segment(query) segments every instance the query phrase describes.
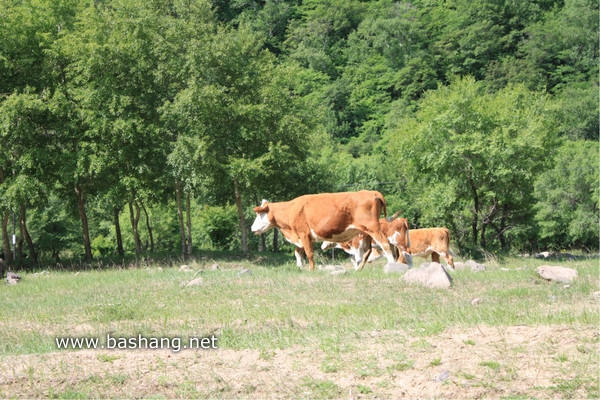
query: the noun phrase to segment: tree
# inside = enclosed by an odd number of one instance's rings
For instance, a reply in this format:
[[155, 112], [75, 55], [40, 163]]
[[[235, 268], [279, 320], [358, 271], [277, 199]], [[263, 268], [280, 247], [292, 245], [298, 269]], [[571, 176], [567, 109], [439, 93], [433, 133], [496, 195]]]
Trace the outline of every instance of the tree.
[[[0, 104], [0, 136], [2, 145], [0, 145], [0, 186], [2, 190], [4, 219], [6, 219], [10, 209], [19, 216], [19, 236], [17, 257], [21, 258], [22, 242], [26, 243], [29, 255], [33, 261], [37, 263], [37, 252], [27, 228], [26, 209], [30, 206], [36, 205], [44, 190], [43, 178], [46, 168], [51, 168], [52, 163], [46, 152], [49, 142], [53, 135], [47, 128], [50, 117], [50, 111], [43, 97], [33, 93], [15, 93]], [[3, 238], [9, 237], [6, 231], [6, 223], [3, 223]], [[4, 252], [7, 246], [4, 242]], [[5, 256], [11, 256], [9, 251]]]
[[600, 180], [599, 176], [600, 166], [598, 155], [598, 143], [594, 141], [579, 140], [575, 141], [567, 140], [558, 150], [553, 160], [553, 167], [539, 175], [535, 182], [535, 196], [537, 200], [535, 207], [535, 219], [540, 230], [540, 243], [546, 245], [557, 250], [561, 250], [567, 247], [575, 247], [584, 248], [589, 251], [597, 251], [599, 243], [598, 231], [600, 212], [599, 204], [600, 192]]
[[[113, 210], [120, 210], [122, 204], [128, 203], [136, 253], [142, 252], [138, 224], [148, 202], [158, 198], [153, 194], [162, 191], [161, 179], [171, 136], [162, 127], [159, 110], [163, 103], [173, 97], [177, 90], [181, 63], [175, 63], [177, 52], [186, 45], [180, 40], [168, 41], [179, 36], [176, 19], [169, 16], [180, 12], [185, 16], [200, 8], [198, 4], [185, 10], [173, 9], [159, 2], [114, 2], [110, 4], [92, 5], [81, 13], [79, 29], [60, 42], [60, 50], [70, 61], [66, 76], [70, 79], [65, 87], [67, 95], [72, 101], [82, 122], [81, 130], [72, 144], [80, 148], [75, 157], [85, 158], [75, 163], [80, 170], [74, 183], [81, 217], [83, 222], [85, 201], [89, 194], [112, 189], [114, 193], [127, 194], [119, 201], [114, 199]], [[146, 218], [151, 240], [152, 238], [150, 224]], [[123, 190], [114, 190], [117, 186]]]
[[491, 245], [507, 249], [511, 240], [524, 240], [511, 236], [515, 231], [522, 235], [532, 217], [531, 212], [534, 178], [550, 161], [547, 156], [554, 148], [556, 141], [548, 113], [546, 97], [519, 86], [506, 88], [495, 94], [486, 94], [482, 83], [470, 78], [458, 79], [449, 86], [427, 94], [415, 116], [410, 118], [388, 137], [388, 157], [398, 160], [397, 167], [413, 189], [409, 195], [419, 208], [419, 223], [425, 226], [441, 225], [450, 227], [457, 237], [467, 239], [465, 243], [486, 248]]
[[165, 108], [165, 117], [171, 121], [171, 127], [194, 137], [195, 152], [191, 159], [196, 160], [195, 173], [208, 179], [216, 186], [231, 185], [238, 213], [242, 235], [242, 250], [248, 251], [247, 233], [242, 195], [249, 186], [259, 187], [276, 182], [272, 177], [301, 162], [306, 155], [303, 146], [306, 141], [306, 126], [296, 113], [294, 100], [289, 89], [289, 81], [293, 72], [283, 66], [276, 66], [272, 55], [262, 49], [262, 44], [255, 35], [242, 27], [238, 30], [220, 29], [206, 44], [206, 48], [190, 55], [194, 67], [187, 87], [178, 94], [173, 104]]
[[348, 36], [358, 25], [362, 19], [366, 10], [366, 5], [355, 0], [329, 0], [324, 2], [314, 1], [304, 2], [299, 10], [301, 18], [290, 23], [289, 32], [286, 42], [286, 47], [289, 57], [304, 66], [325, 73], [334, 78], [338, 76], [337, 67], [342, 66], [345, 62], [343, 51]]

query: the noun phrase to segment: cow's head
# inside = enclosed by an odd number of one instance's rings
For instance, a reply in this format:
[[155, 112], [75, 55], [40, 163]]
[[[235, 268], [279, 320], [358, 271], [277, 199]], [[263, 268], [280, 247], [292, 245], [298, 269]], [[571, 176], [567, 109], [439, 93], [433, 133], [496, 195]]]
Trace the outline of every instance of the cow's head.
[[391, 223], [391, 230], [392, 234], [388, 238], [389, 242], [397, 247], [402, 251], [403, 251], [410, 247], [409, 227], [406, 218], [395, 218]]
[[397, 247], [401, 254], [400, 260], [406, 262], [409, 266], [413, 265], [412, 257], [409, 251], [410, 245], [410, 238], [408, 221], [404, 218], [396, 218], [391, 222], [393, 229], [393, 234], [388, 237], [389, 243]]
[[269, 209], [269, 203], [263, 199], [261, 205], [254, 208], [255, 213], [256, 212], [257, 216], [254, 222], [251, 227], [252, 232], [258, 235], [264, 233], [273, 227], [268, 217]]

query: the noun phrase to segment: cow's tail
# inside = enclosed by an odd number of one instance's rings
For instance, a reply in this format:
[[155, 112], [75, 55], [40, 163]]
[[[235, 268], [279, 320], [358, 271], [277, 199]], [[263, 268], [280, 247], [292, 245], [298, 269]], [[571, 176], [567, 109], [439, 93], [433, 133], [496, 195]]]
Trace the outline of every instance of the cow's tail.
[[375, 194], [376, 200], [377, 200], [381, 202], [384, 218], [387, 218], [387, 211], [386, 204], [385, 200], [383, 196], [380, 192], [376, 192], [376, 196]]
[[450, 248], [450, 232], [448, 228], [443, 228], [445, 233], [446, 244], [446, 248], [451, 256], [456, 256], [456, 255]]

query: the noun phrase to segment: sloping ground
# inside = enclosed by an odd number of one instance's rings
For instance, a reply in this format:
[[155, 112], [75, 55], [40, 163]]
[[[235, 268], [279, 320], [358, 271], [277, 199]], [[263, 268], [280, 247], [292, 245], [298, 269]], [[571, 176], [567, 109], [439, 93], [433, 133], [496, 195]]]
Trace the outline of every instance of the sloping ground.
[[9, 356], [1, 357], [0, 397], [19, 398], [47, 397], [70, 398], [100, 397], [137, 398], [209, 397], [214, 398], [465, 398], [598, 398], [599, 342], [598, 326], [512, 326], [503, 328], [487, 327], [447, 330], [435, 336], [410, 337], [403, 331], [382, 331], [364, 332], [345, 337], [331, 337], [331, 346], [315, 345], [262, 352], [254, 350], [183, 350], [177, 353], [167, 350], [99, 350], [65, 351], [39, 355]]

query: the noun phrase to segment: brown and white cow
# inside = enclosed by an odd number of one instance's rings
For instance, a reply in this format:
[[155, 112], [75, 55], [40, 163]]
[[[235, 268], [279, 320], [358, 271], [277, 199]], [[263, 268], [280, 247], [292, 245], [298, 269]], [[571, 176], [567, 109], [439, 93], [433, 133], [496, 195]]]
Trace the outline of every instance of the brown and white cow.
[[[433, 262], [439, 263], [440, 255], [444, 257], [448, 265], [450, 265], [454, 270], [453, 254], [450, 250], [450, 231], [446, 228], [425, 228], [421, 229], [411, 229], [409, 234], [411, 243], [409, 251], [412, 256], [419, 256], [425, 258], [431, 255]], [[403, 261], [401, 256], [399, 261]]]
[[[286, 240], [296, 246], [295, 253], [298, 265], [302, 267], [302, 251], [306, 254], [309, 261], [309, 269], [314, 271], [314, 252], [313, 245], [314, 241], [347, 242], [361, 233], [369, 235], [381, 248], [388, 260], [393, 261], [392, 250], [386, 236], [382, 231], [379, 222], [379, 218], [383, 210], [385, 216], [386, 206], [383, 195], [376, 191], [368, 191], [364, 190], [356, 192], [328, 193], [305, 195], [289, 201], [272, 203], [264, 200], [261, 205], [253, 209], [258, 214], [250, 230], [256, 234], [261, 234], [275, 227], [279, 228]], [[364, 265], [363, 261], [357, 269], [361, 269]]]
[[[410, 247], [409, 228], [406, 218], [395, 218], [395, 215], [391, 221], [385, 218], [380, 219], [380, 226], [384, 234], [386, 235], [394, 253], [394, 261], [398, 258], [401, 252], [403, 256], [403, 260], [412, 266], [412, 259], [406, 250]], [[377, 245], [372, 246], [372, 240], [368, 235], [360, 234], [350, 241], [341, 243], [324, 242], [321, 247], [324, 250], [334, 247], [343, 249], [347, 253], [351, 255], [351, 260], [356, 270], [361, 263], [371, 262], [381, 256], [378, 251], [379, 249]], [[375, 253], [371, 252], [375, 249]]]

